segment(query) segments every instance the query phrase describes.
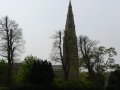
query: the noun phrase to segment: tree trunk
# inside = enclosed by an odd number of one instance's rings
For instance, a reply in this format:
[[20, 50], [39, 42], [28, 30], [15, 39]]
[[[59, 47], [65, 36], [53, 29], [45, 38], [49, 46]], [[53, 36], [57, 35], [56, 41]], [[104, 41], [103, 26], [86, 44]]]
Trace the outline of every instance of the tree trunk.
[[10, 61], [8, 62], [7, 71], [7, 87], [10, 88], [11, 87], [12, 79], [12, 65]]
[[89, 77], [90, 81], [91, 80], [95, 79], [95, 74], [92, 67], [89, 67], [88, 69]]

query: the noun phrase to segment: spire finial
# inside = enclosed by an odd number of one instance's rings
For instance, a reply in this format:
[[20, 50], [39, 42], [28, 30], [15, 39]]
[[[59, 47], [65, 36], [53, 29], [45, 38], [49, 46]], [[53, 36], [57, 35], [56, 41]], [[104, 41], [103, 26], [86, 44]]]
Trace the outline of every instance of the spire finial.
[[74, 18], [72, 8], [71, 0], [69, 0], [69, 3], [67, 16], [66, 24], [66, 28], [71, 28], [69, 27], [74, 28]]
[[71, 4], [71, 0], [69, 0], [69, 7], [73, 6]]

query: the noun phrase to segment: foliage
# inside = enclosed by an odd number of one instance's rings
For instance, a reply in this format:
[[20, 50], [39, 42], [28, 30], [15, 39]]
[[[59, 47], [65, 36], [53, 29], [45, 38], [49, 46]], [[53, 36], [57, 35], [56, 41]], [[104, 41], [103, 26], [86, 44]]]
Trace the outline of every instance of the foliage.
[[120, 65], [118, 64], [114, 64], [112, 67], [116, 70], [120, 70]]
[[6, 65], [5, 60], [1, 59], [3, 60], [0, 60], [0, 84], [6, 83], [3, 81], [5, 81], [6, 71], [7, 63]]
[[[99, 79], [98, 77], [96, 81], [96, 77], [94, 77], [94, 80], [89, 79], [89, 73], [87, 72], [81, 72], [79, 78], [79, 80], [81, 83], [82, 88], [85, 88], [83, 89], [88, 88], [100, 88], [100, 89], [104, 88], [104, 80], [101, 79], [104, 79], [103, 75], [99, 75]], [[96, 76], [96, 75], [95, 74], [95, 76]]]
[[20, 52], [24, 49], [22, 48], [24, 43], [23, 42], [22, 34], [22, 30], [17, 23], [13, 20], [12, 20], [8, 18], [10, 17], [6, 16], [0, 19], [0, 40], [1, 38], [0, 45], [0, 50], [1, 54], [0, 55], [5, 58], [7, 58], [8, 63], [9, 62], [11, 62], [8, 60], [12, 60], [11, 61], [12, 64], [15, 59], [16, 57], [17, 56], [19, 55], [19, 51]]
[[105, 46], [101, 46], [95, 49], [95, 53], [93, 54], [93, 58], [94, 58], [96, 62], [95, 67], [95, 71], [96, 69], [97, 73], [103, 73], [109, 69], [109, 71], [115, 68], [116, 67], [112, 67], [115, 65], [114, 60], [115, 62], [114, 58], [115, 54], [116, 56], [117, 54], [114, 48], [113, 47], [107, 48], [103, 47]]
[[34, 62], [31, 69], [30, 73], [27, 78], [28, 83], [35, 84], [37, 85], [38, 84], [42, 85], [46, 84], [50, 84], [53, 80], [54, 76], [54, 74], [51, 63], [46, 61], [45, 59], [45, 61], [41, 60], [37, 59], [39, 60], [34, 61]]
[[106, 48], [103, 46], [98, 47], [97, 44], [97, 42], [89, 39], [87, 36], [80, 36], [78, 42], [79, 40], [79, 45], [77, 46], [79, 46], [80, 62], [80, 67], [86, 67], [84, 68], [88, 69], [89, 74], [89, 78], [92, 78], [90, 79], [96, 82], [101, 82], [101, 84], [104, 84], [104, 80], [105, 82], [108, 77], [105, 74], [105, 72], [110, 71], [116, 68], [114, 61], [115, 61], [114, 58], [115, 54], [116, 56], [117, 54], [114, 48], [113, 47], [107, 48]]
[[45, 59], [45, 61], [38, 59], [38, 58], [31, 55], [32, 56], [27, 56], [24, 60], [24, 61], [21, 66], [18, 76], [18, 82], [20, 82], [24, 84], [37, 84], [35, 85], [40, 84], [45, 84], [49, 83], [49, 85], [52, 81], [54, 77], [54, 74], [51, 63], [46, 61]]
[[12, 66], [17, 56], [21, 54], [18, 54], [24, 49], [20, 48], [23, 46], [23, 41], [21, 28], [19, 28], [19, 25], [13, 20], [11, 20], [7, 17], [9, 16], [6, 16], [0, 19], [0, 56], [1, 56], [6, 59], [8, 64], [7, 67], [8, 71], [7, 69], [7, 77], [6, 82], [8, 83], [6, 83], [9, 88], [12, 84]]
[[16, 79], [17, 79], [17, 83], [21, 84], [19, 83], [21, 83], [25, 84], [26, 80], [26, 76], [27, 78], [31, 70], [34, 60], [36, 60], [36, 57], [34, 57], [31, 55], [26, 57], [25, 57], [24, 61], [22, 63], [20, 68]]
[[120, 70], [116, 70], [112, 72], [111, 73], [111, 74], [108, 81], [108, 87], [112, 87], [117, 88], [119, 87], [120, 89]]
[[96, 46], [97, 42], [89, 39], [87, 36], [80, 36], [78, 40], [79, 55], [79, 56], [81, 59], [80, 58], [81, 61], [80, 62], [81, 66], [87, 68], [89, 73], [89, 76], [93, 76], [94, 70], [93, 69], [96, 62], [95, 61], [94, 59], [93, 61], [93, 56], [94, 50]]
[[55, 90], [77, 90], [81, 88], [80, 86], [81, 86], [79, 81], [75, 80], [70, 81], [72, 80], [66, 81], [60, 78], [55, 78], [54, 81], [54, 86]]
[[99, 83], [99, 86], [95, 84], [98, 84], [92, 81], [87, 78], [88, 74], [89, 73], [85, 73], [85, 72], [81, 74], [80, 75], [80, 76], [78, 80], [72, 80], [66, 81], [60, 78], [55, 78], [54, 81], [54, 85], [53, 85], [55, 89], [53, 90], [103, 90], [104, 87], [102, 85], [101, 87]]
[[0, 87], [0, 90], [10, 90], [6, 87]]

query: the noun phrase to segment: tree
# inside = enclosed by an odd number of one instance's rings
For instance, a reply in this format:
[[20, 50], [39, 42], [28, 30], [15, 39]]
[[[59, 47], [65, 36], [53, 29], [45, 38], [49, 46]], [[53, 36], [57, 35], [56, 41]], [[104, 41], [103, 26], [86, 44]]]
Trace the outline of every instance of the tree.
[[[68, 68], [69, 64], [68, 66], [69, 59], [66, 60], [66, 63], [63, 59], [63, 35], [61, 31], [56, 32], [53, 36], [54, 41], [53, 46], [53, 50], [51, 51], [53, 51], [51, 55], [52, 62], [53, 61], [63, 64], [62, 65], [63, 72], [64, 76], [64, 79], [67, 80], [68, 79], [69, 67]], [[67, 46], [66, 48], [68, 48]]]
[[31, 71], [27, 79], [28, 83], [34, 84], [37, 85], [47, 85], [51, 84], [52, 80], [53, 82], [54, 74], [51, 63], [46, 61], [45, 59], [45, 61], [38, 59], [39, 60], [35, 60], [32, 66]]
[[96, 62], [95, 67], [96, 72], [99, 73], [103, 73], [107, 71], [107, 69], [110, 73], [111, 70], [116, 68], [115, 65], [115, 61], [114, 63], [115, 59], [114, 61], [114, 56], [118, 54], [117, 53], [113, 47], [107, 48], [103, 47], [105, 46], [101, 46], [95, 49], [95, 54], [94, 52], [93, 56]]
[[[114, 61], [115, 61], [114, 58], [115, 55], [117, 55], [117, 53], [113, 47], [107, 48], [103, 47], [105, 46], [101, 46], [95, 49], [95, 53], [93, 55], [94, 60], [95, 58], [96, 64], [93, 66], [95, 67], [96, 75], [96, 80], [100, 79], [100, 78], [103, 80], [101, 81], [104, 82], [105, 86], [106, 87], [108, 83], [108, 79], [110, 75], [110, 72], [116, 68], [116, 65]], [[102, 75], [103, 77], [102, 78], [101, 77]]]
[[112, 69], [115, 63], [114, 62], [114, 56], [117, 55], [117, 54], [114, 48], [113, 47], [107, 48], [106, 48], [103, 46], [97, 47], [97, 42], [95, 41], [90, 40], [88, 37], [84, 36], [80, 36], [78, 42], [79, 40], [79, 46], [78, 44], [79, 48], [79, 51], [81, 56], [80, 58], [82, 59], [80, 59], [82, 63], [81, 62], [82, 66], [83, 66], [87, 68], [90, 76], [93, 77], [94, 77], [93, 74], [95, 74], [99, 76], [99, 74], [104, 74], [107, 70], [111, 71], [109, 70]]
[[49, 85], [52, 83], [54, 76], [53, 68], [52, 67], [51, 63], [45, 60], [45, 61], [42, 60], [38, 58], [31, 55], [32, 56], [28, 56], [24, 59], [24, 63], [23, 61], [21, 68], [20, 69], [19, 75], [18, 73], [18, 78], [21, 83], [25, 84], [38, 85], [42, 86]]
[[87, 36], [80, 36], [78, 42], [79, 51], [81, 60], [80, 63], [81, 61], [85, 63], [86, 64], [82, 66], [85, 66], [87, 68], [89, 73], [90, 77], [93, 77], [94, 71], [93, 69], [96, 62], [97, 61], [93, 60], [93, 55], [95, 47], [97, 43], [98, 42], [90, 40]]
[[111, 87], [113, 90], [119, 90], [120, 86], [120, 70], [114, 70], [116, 71], [112, 71], [109, 78], [108, 83], [108, 90], [110, 90]]
[[23, 45], [23, 41], [21, 28], [19, 28], [19, 25], [13, 20], [11, 20], [6, 16], [0, 19], [0, 39], [1, 39], [0, 43], [1, 41], [0, 46], [1, 47], [0, 50], [1, 54], [0, 55], [5, 58], [7, 59], [8, 66], [7, 75], [7, 84], [9, 88], [11, 85], [12, 79], [11, 81], [12, 68], [13, 62], [14, 62], [16, 57], [19, 55], [22, 50], [22, 48], [21, 48]]
[[63, 49], [62, 45], [63, 47], [63, 42], [62, 37], [63, 39], [62, 33], [63, 32], [59, 31], [55, 33], [52, 38], [54, 39], [53, 47], [51, 57], [52, 61], [60, 63], [63, 65], [64, 64], [63, 61], [63, 51], [62, 53]]
[[27, 78], [25, 77], [28, 77], [31, 71], [32, 66], [34, 62], [35, 59], [36, 61], [36, 57], [35, 57], [31, 55], [30, 56], [26, 56], [24, 60], [21, 64], [18, 74], [16, 80], [17, 78], [17, 83], [19, 84], [23, 84], [27, 83]]

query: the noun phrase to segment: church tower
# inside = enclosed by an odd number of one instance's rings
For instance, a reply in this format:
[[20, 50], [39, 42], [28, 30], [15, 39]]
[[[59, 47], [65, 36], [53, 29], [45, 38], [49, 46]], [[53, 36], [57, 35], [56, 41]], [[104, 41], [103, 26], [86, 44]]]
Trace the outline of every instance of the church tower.
[[78, 53], [77, 40], [75, 28], [74, 17], [72, 9], [71, 0], [69, 3], [67, 16], [65, 29], [64, 33], [63, 44], [63, 53], [64, 65], [67, 67], [65, 67], [67, 75], [68, 80], [72, 79], [76, 79], [77, 78], [79, 74], [78, 61]]

